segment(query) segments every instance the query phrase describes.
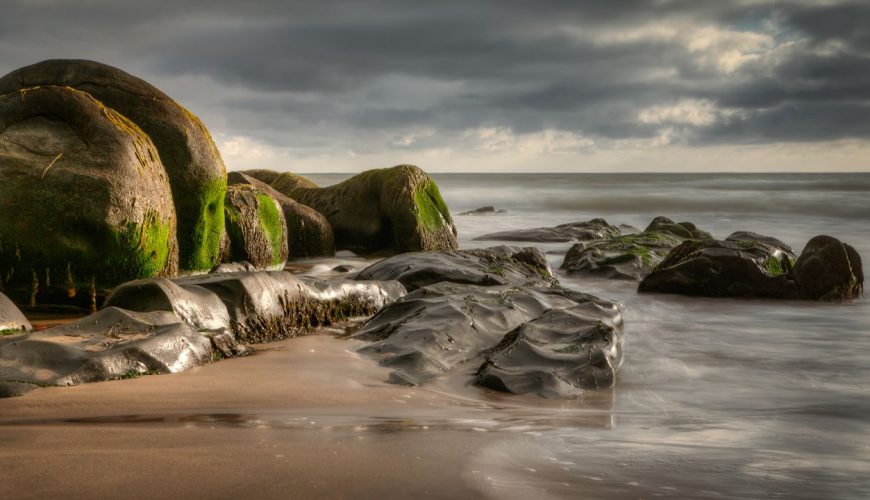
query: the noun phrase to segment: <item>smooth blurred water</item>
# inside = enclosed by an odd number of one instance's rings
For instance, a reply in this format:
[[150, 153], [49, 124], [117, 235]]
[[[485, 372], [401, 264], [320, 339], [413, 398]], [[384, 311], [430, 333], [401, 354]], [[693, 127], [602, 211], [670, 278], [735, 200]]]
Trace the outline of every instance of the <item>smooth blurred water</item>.
[[[697, 498], [870, 498], [870, 301], [866, 298], [847, 303], [731, 300], [636, 294], [636, 283], [560, 275], [564, 284], [625, 304], [625, 361], [610, 402], [604, 407], [569, 404], [559, 424], [530, 433], [519, 445], [514, 439], [482, 451], [475, 478], [497, 498], [656, 497]], [[471, 240], [488, 232], [546, 226], [604, 216], [612, 224], [629, 224], [643, 229], [654, 216], [663, 215], [679, 221], [691, 221], [720, 239], [737, 230], [749, 230], [778, 237], [799, 252], [812, 236], [827, 233], [851, 244], [870, 263], [870, 174], [438, 174], [434, 176], [453, 214], [489, 204], [509, 212], [487, 216], [454, 216], [463, 248], [499, 244]], [[557, 269], [568, 244], [539, 245]], [[607, 424], [591, 426], [579, 423], [581, 415], [600, 415]], [[322, 186], [342, 180], [347, 175], [312, 175]]]

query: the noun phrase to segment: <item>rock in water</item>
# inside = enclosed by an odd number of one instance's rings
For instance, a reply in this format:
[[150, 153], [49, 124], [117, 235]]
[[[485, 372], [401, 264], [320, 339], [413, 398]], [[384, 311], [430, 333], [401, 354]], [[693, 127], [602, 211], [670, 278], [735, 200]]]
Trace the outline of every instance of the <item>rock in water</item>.
[[412, 291], [425, 286], [444, 281], [453, 283], [489, 286], [495, 285], [546, 286], [557, 282], [543, 253], [538, 248], [526, 247], [499, 246], [485, 249], [476, 249], [451, 252], [419, 252], [400, 254], [375, 263], [357, 274], [357, 279], [382, 281], [389, 280], [399, 281], [407, 290]]
[[52, 292], [89, 301], [88, 295], [133, 278], [175, 275], [178, 265], [175, 211], [168, 179], [157, 151], [148, 136], [131, 121], [100, 103], [89, 94], [68, 87], [45, 86], [15, 91], [0, 97], [0, 215], [0, 273], [3, 285], [16, 301], [33, 303]]
[[250, 185], [236, 185], [228, 187], [225, 204], [226, 229], [230, 242], [228, 261], [248, 261], [257, 269], [281, 269], [287, 260], [288, 250], [286, 221], [278, 202], [264, 192]]
[[618, 228], [607, 223], [605, 219], [597, 218], [588, 221], [568, 223], [559, 225], [551, 228], [547, 227], [491, 233], [474, 238], [475, 241], [515, 241], [538, 242], [564, 242], [598, 240], [617, 236], [621, 234]]
[[[178, 242], [181, 270], [209, 270], [219, 263], [219, 247], [224, 228], [223, 207], [226, 184], [226, 173], [222, 159], [208, 131], [198, 118], [155, 87], [117, 68], [91, 61], [81, 60], [47, 60], [12, 72], [0, 79], [0, 95], [28, 87], [52, 85], [74, 88], [88, 93], [104, 104], [132, 121], [148, 135], [156, 147], [161, 161], [168, 175], [178, 219]], [[110, 152], [106, 152], [107, 160], [111, 160]]]
[[687, 239], [699, 240], [712, 238], [710, 234], [697, 228], [690, 222], [676, 223], [665, 217], [656, 217], [643, 232], [613, 236], [575, 244], [568, 251], [561, 267], [569, 272], [594, 274], [609, 278], [640, 280], [655, 268], [668, 254], [675, 247]]
[[335, 252], [334, 239], [332, 227], [324, 216], [312, 208], [297, 202], [285, 196], [264, 182], [242, 172], [229, 172], [228, 177], [228, 185], [249, 184], [263, 191], [277, 201], [281, 207], [287, 224], [288, 240], [288, 255], [289, 259], [328, 256], [333, 256]]
[[479, 367], [473, 379], [477, 384], [497, 390], [518, 393], [532, 392], [545, 397], [574, 396], [586, 390], [610, 386], [621, 363], [622, 323], [619, 305], [560, 287], [539, 250], [531, 248], [498, 247], [456, 252], [427, 252], [398, 255], [375, 264], [359, 273], [360, 278], [396, 279], [412, 292], [384, 308], [355, 334], [356, 338], [373, 342], [361, 350], [392, 369], [391, 380], [401, 383], [421, 384], [442, 373], [467, 364]]
[[476, 209], [459, 213], [458, 215], [463, 216], [489, 215], [499, 214], [502, 213], [506, 213], [507, 211], [503, 209], [496, 210], [493, 206], [484, 206]]
[[8, 297], [0, 292], [0, 336], [12, 334], [21, 332], [30, 331], [32, 327], [29, 321]]
[[419, 168], [411, 165], [401, 165], [392, 168], [369, 170], [333, 186], [322, 188], [297, 175], [285, 173], [275, 177], [268, 172], [258, 171], [247, 172], [254, 177], [262, 179], [272, 178], [271, 186], [289, 198], [313, 208], [325, 216], [333, 227], [336, 248], [362, 252], [374, 252], [384, 250], [403, 252], [426, 250], [452, 250], [457, 249], [456, 230], [449, 212], [434, 181]]
[[802, 295], [810, 299], [821, 300], [851, 299], [860, 296], [863, 291], [863, 283], [864, 279], [862, 264], [860, 257], [853, 247], [830, 236], [820, 235], [811, 239], [806, 245], [794, 267], [794, 276]]
[[777, 239], [748, 232], [736, 232], [724, 240], [687, 240], [675, 248], [639, 285], [639, 292], [654, 292], [717, 297], [744, 297], [799, 298], [798, 290], [792, 278], [792, 268], [796, 258], [790, 247]]

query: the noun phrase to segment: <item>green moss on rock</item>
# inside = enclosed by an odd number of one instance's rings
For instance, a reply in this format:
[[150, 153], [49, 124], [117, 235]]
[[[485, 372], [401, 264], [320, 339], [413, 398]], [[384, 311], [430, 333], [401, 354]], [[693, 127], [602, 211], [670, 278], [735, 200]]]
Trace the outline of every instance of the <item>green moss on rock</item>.
[[252, 185], [241, 184], [229, 186], [224, 207], [226, 227], [230, 242], [229, 254], [224, 260], [229, 262], [248, 261], [255, 267], [262, 269], [279, 267], [286, 261], [288, 252], [287, 235], [287, 226], [284, 216], [277, 203], [272, 197]]

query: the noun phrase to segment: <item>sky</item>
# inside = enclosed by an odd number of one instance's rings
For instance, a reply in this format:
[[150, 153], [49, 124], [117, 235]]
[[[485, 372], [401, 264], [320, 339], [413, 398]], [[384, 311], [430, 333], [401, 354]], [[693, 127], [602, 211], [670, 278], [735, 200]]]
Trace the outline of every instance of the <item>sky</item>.
[[411, 1], [161, 0], [4, 0], [0, 24], [0, 74], [47, 58], [80, 58], [100, 61], [123, 69], [154, 84], [202, 118], [211, 131], [229, 169], [265, 168], [301, 172], [352, 172], [410, 162], [432, 172], [841, 171], [870, 171], [870, 1], [656, 1], [512, 0], [415, 2]]

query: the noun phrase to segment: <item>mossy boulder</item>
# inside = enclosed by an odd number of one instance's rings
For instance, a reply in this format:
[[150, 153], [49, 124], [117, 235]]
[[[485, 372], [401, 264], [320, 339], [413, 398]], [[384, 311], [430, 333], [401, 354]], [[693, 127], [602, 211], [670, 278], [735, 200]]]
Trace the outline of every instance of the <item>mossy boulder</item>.
[[387, 250], [398, 252], [429, 250], [453, 250], [458, 248], [454, 223], [434, 181], [419, 168], [411, 165], [401, 165], [392, 168], [369, 170], [336, 185], [322, 188], [297, 175], [285, 173], [277, 177], [257, 171], [247, 173], [262, 180], [272, 178], [271, 186], [289, 198], [313, 208], [325, 216], [333, 227], [336, 248], [365, 253]]
[[226, 194], [225, 207], [226, 230], [229, 237], [228, 262], [248, 261], [257, 269], [281, 269], [287, 260], [288, 250], [286, 220], [278, 202], [262, 190], [250, 185], [243, 184], [229, 187]]
[[288, 244], [288, 257], [292, 259], [328, 256], [333, 256], [335, 252], [334, 237], [332, 227], [324, 216], [315, 210], [285, 196], [264, 182], [242, 172], [229, 172], [228, 177], [228, 185], [250, 184], [266, 193], [278, 202], [284, 215], [287, 224]]
[[830, 236], [820, 235], [811, 239], [806, 245], [794, 267], [794, 276], [802, 295], [808, 298], [819, 300], [851, 299], [860, 296], [863, 292], [864, 275], [860, 256], [853, 247]]
[[697, 228], [694, 224], [688, 222], [676, 223], [665, 217], [656, 217], [643, 232], [633, 232], [629, 234], [618, 234], [573, 245], [566, 254], [561, 268], [569, 272], [593, 274], [608, 278], [635, 280], [640, 280], [654, 269], [674, 248], [687, 239], [700, 240], [712, 238], [710, 234]]
[[158, 153], [148, 136], [131, 121], [93, 98], [90, 94], [67, 87], [45, 86], [13, 91], [0, 98], [0, 215], [0, 282], [14, 300], [34, 305], [39, 302], [81, 303], [93, 307], [95, 297], [100, 291], [132, 279], [174, 275], [178, 268], [175, 212], [169, 183]]
[[641, 281], [638, 290], [642, 292], [653, 292], [715, 297], [739, 297], [748, 298], [757, 297], [793, 299], [801, 297], [792, 271], [796, 256], [788, 245], [774, 238], [749, 232], [735, 232], [724, 240], [687, 240], [678, 246], [648, 275]]
[[209, 270], [219, 263], [220, 243], [224, 229], [223, 206], [226, 187], [226, 173], [223, 161], [207, 129], [197, 117], [154, 86], [117, 68], [91, 60], [48, 60], [13, 71], [0, 79], [0, 95], [29, 87], [51, 85], [71, 87], [88, 93], [107, 106], [129, 119], [145, 132], [156, 147], [169, 179], [177, 215], [178, 239], [181, 269], [187, 271]]

